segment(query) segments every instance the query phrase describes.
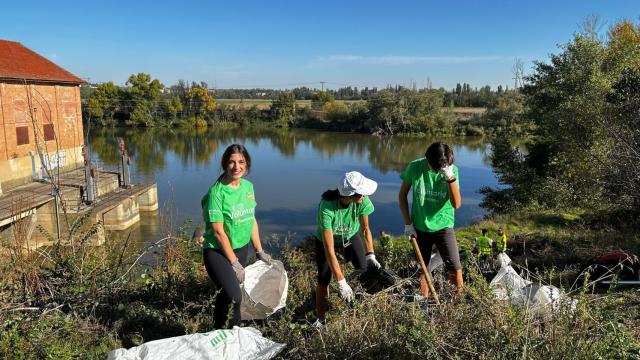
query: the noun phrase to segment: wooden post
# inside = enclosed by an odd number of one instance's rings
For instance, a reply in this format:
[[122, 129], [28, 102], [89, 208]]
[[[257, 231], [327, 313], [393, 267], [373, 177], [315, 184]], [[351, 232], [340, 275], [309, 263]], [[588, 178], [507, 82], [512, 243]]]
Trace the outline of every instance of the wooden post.
[[418, 260], [420, 264], [422, 270], [425, 276], [427, 284], [431, 294], [432, 294], [437, 305], [441, 305], [440, 304], [439, 298], [434, 288], [432, 279], [428, 270], [424, 262], [422, 255], [418, 246], [417, 241], [415, 236], [411, 236], [411, 241]]

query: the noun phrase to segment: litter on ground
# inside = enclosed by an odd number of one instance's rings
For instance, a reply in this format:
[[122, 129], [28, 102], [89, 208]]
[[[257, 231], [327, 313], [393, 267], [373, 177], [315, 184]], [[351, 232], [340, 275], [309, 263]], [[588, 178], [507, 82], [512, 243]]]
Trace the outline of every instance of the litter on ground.
[[108, 356], [108, 360], [203, 360], [208, 359], [249, 360], [266, 360], [271, 359], [284, 349], [286, 345], [277, 343], [263, 337], [259, 331], [250, 327], [236, 327], [230, 330], [218, 330], [207, 333], [198, 333], [147, 342], [139, 346], [128, 349], [121, 348], [111, 351]]

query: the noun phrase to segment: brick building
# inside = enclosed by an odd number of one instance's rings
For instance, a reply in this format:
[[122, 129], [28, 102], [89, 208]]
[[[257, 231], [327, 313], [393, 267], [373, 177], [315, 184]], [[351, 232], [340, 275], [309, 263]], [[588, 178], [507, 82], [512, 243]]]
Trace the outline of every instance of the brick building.
[[31, 181], [33, 177], [46, 177], [45, 167], [49, 170], [72, 168], [79, 166], [82, 162], [83, 135], [80, 94], [80, 86], [84, 81], [17, 42], [0, 40], [0, 191]]

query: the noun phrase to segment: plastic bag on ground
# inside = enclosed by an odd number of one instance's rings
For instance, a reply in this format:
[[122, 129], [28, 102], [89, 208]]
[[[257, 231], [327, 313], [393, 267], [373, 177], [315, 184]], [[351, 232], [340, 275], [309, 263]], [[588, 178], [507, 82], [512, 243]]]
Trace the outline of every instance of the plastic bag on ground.
[[442, 266], [444, 264], [439, 252], [434, 252], [436, 253], [432, 253], [429, 264], [427, 267], [428, 271], [432, 273], [435, 270]]
[[153, 341], [128, 349], [121, 348], [111, 351], [108, 355], [108, 360], [179, 360], [232, 359], [243, 360], [247, 359], [266, 360], [273, 358], [287, 345], [277, 343], [263, 337], [259, 331], [250, 327], [235, 327], [231, 330], [218, 330], [207, 333], [198, 333]]
[[497, 255], [497, 259], [496, 261], [498, 265], [498, 266], [502, 267], [510, 265], [511, 261], [510, 257], [506, 254], [507, 253], [502, 252]]
[[376, 268], [373, 266], [368, 266], [367, 269], [358, 276], [358, 280], [367, 293], [372, 294], [377, 293], [394, 285], [395, 281], [394, 275], [385, 269], [383, 268]]
[[[490, 281], [490, 286], [498, 300], [510, 300], [512, 304], [526, 306], [533, 313], [545, 317], [563, 309], [571, 311], [575, 310], [577, 304], [577, 300], [571, 298], [565, 294], [558, 288], [554, 286], [534, 284], [530, 281], [524, 279], [514, 270], [512, 266], [508, 265], [502, 265], [500, 269], [497, 275]], [[497, 260], [503, 263], [507, 260], [511, 262], [506, 253], [504, 258]]]
[[286, 306], [286, 302], [288, 290], [288, 276], [281, 261], [273, 260], [270, 266], [263, 261], [259, 260], [245, 268], [245, 280], [242, 287], [241, 320], [255, 320], [264, 319], [278, 310]]
[[500, 300], [506, 300], [510, 299], [514, 304], [523, 305], [527, 297], [525, 291], [525, 287], [531, 284], [531, 282], [522, 278], [511, 266], [507, 265], [508, 266], [502, 266], [499, 271], [489, 284], [497, 298]]
[[558, 288], [554, 286], [533, 284], [524, 289], [528, 299], [527, 302], [527, 306], [533, 313], [544, 316], [548, 316], [557, 311], [564, 309], [571, 311], [571, 312], [575, 310], [578, 301], [567, 296]]

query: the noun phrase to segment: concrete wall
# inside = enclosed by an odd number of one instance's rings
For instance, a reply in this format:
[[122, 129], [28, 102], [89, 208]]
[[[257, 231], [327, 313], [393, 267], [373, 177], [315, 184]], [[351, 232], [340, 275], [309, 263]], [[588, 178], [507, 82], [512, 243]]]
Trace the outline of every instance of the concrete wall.
[[[30, 156], [29, 156], [0, 161], [0, 177], [1, 187], [6, 191], [11, 188], [30, 182], [32, 178], [32, 161]], [[76, 162], [77, 159], [82, 159], [82, 147], [65, 149], [47, 154], [51, 163], [57, 163], [63, 166], [59, 166], [62, 171], [70, 170], [82, 165], [82, 160]], [[40, 157], [36, 155], [35, 158], [37, 174], [42, 174]], [[53, 161], [50, 159], [58, 159]]]
[[157, 185], [154, 184], [149, 190], [139, 195], [138, 194], [139, 211], [154, 211], [158, 209], [158, 204]]
[[[9, 188], [31, 181], [32, 171], [31, 159], [29, 155], [29, 150], [37, 155], [36, 135], [37, 143], [44, 154], [49, 154], [44, 158], [48, 168], [54, 169], [58, 167], [65, 168], [72, 168], [80, 165], [83, 161], [81, 150], [83, 143], [83, 136], [80, 94], [79, 86], [7, 83], [0, 83], [0, 181], [5, 191]], [[28, 127], [29, 144], [17, 145], [16, 127]], [[44, 124], [52, 124], [55, 132], [55, 140], [44, 141]], [[39, 169], [41, 163], [39, 157], [36, 164]]]
[[[20, 220], [7, 223], [0, 223], [0, 242], [7, 244], [15, 244], [26, 249], [36, 249], [42, 246], [50, 246], [55, 244], [57, 240], [57, 228], [55, 204], [53, 200], [37, 208], [20, 215]], [[69, 229], [67, 225], [72, 224], [80, 215], [69, 215], [66, 221], [61, 209], [59, 211], [61, 231], [61, 240], [66, 244], [70, 240], [68, 235]], [[91, 245], [103, 245], [105, 241], [105, 235], [103, 227], [99, 226], [96, 233], [91, 236], [86, 240], [86, 244]], [[76, 236], [73, 240], [78, 241], [80, 235], [85, 235], [92, 223], [87, 223], [82, 225]], [[46, 232], [49, 236], [36, 229], [36, 225], [40, 225]]]
[[126, 198], [113, 209], [103, 214], [103, 224], [105, 229], [110, 230], [124, 230], [136, 223], [140, 220], [139, 209], [137, 199], [131, 198]]

